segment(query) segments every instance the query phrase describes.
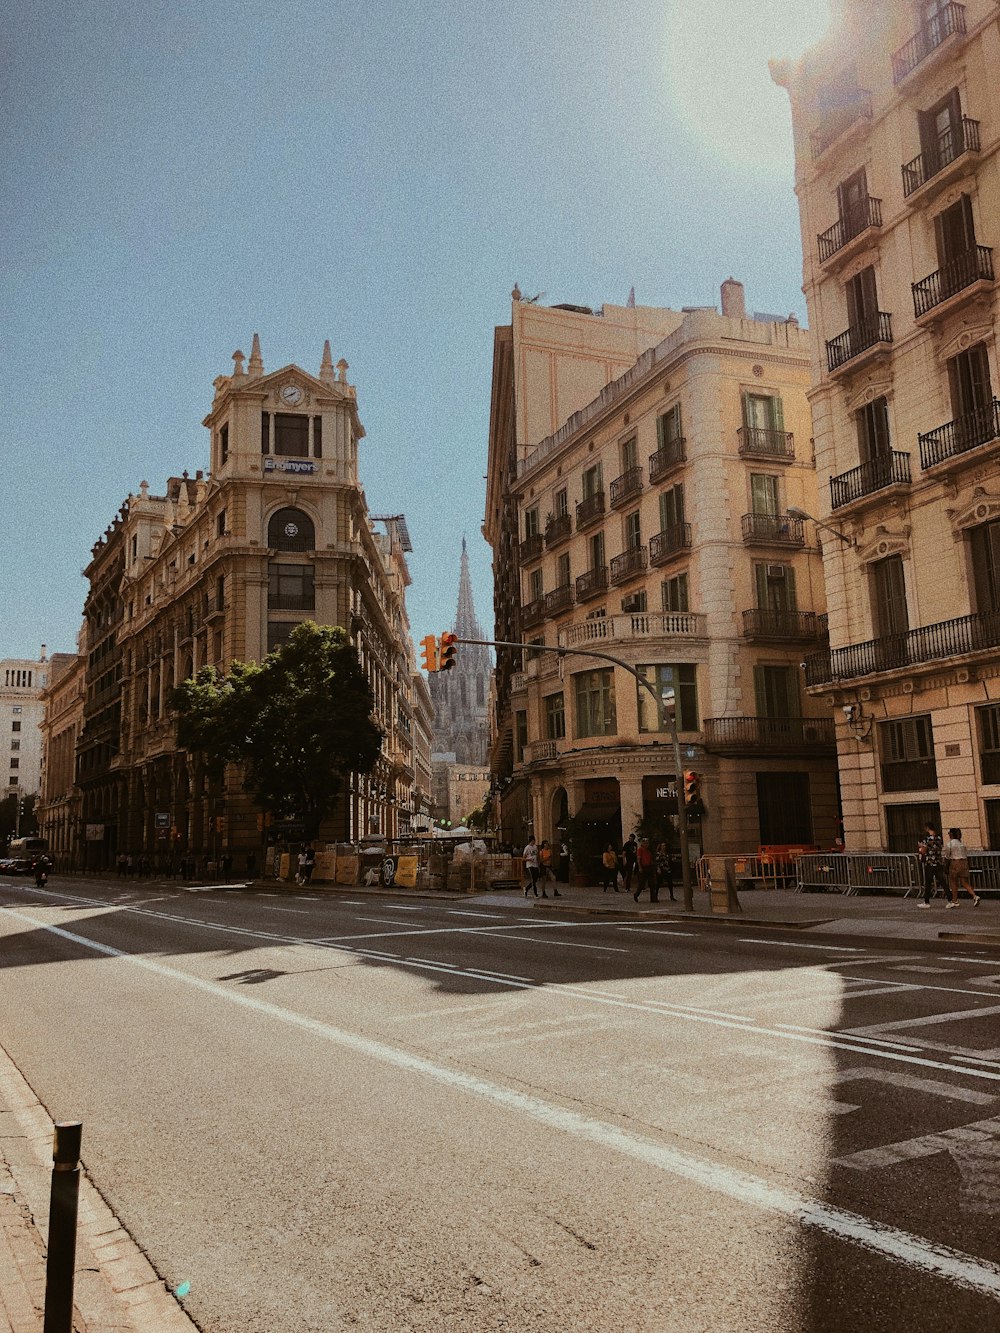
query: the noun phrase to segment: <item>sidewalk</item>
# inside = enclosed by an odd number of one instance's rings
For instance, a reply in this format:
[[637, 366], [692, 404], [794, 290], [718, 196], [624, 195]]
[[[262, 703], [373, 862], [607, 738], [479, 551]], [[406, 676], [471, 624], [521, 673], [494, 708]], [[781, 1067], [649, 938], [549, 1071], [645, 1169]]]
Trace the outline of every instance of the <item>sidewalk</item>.
[[[53, 1125], [51, 1119], [0, 1046], [0, 1333], [38, 1333], [42, 1329], [45, 1285], [45, 1237], [47, 1233]], [[83, 1174], [81, 1178], [75, 1285], [74, 1333], [192, 1333], [196, 1328], [139, 1249], [122, 1228], [98, 1191]], [[86, 1161], [86, 1129], [84, 1125], [83, 1153]]]

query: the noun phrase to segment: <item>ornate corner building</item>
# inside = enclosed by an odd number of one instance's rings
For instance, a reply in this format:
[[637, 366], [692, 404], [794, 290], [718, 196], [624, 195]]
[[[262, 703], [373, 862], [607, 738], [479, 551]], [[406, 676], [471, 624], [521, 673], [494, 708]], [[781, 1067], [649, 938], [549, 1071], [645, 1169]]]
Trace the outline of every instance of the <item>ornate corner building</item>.
[[970, 845], [1000, 849], [1000, 417], [995, 252], [1000, 236], [1000, 11], [994, 1], [871, 4], [847, 0], [826, 39], [798, 62], [771, 67], [791, 98], [804, 255], [804, 282], [813, 340], [812, 401], [822, 516], [837, 533], [823, 541], [831, 647], [807, 655], [806, 680], [810, 694], [834, 709], [847, 843], [856, 847], [911, 851], [925, 822], [961, 826]]
[[[374, 718], [385, 734], [382, 756], [372, 774], [353, 778], [323, 836], [348, 841], [409, 831], [414, 811], [415, 744], [426, 732], [425, 703], [418, 701], [421, 725], [414, 729], [413, 684], [415, 665], [405, 602], [409, 540], [402, 515], [373, 520], [358, 475], [358, 444], [365, 434], [344, 360], [335, 367], [327, 342], [318, 377], [293, 364], [266, 374], [256, 334], [248, 364], [237, 351], [231, 375], [219, 376], [205, 425], [211, 436], [211, 471], [169, 478], [164, 494], [154, 495], [145, 481], [127, 499], [93, 551], [86, 573], [90, 586], [84, 609], [85, 695], [75, 777], [81, 803], [78, 858], [85, 866], [106, 867], [120, 850], [159, 856], [174, 851], [203, 856], [247, 853], [261, 848], [260, 819], [232, 766], [221, 780], [212, 779], [196, 757], [178, 749], [169, 701], [172, 688], [207, 664], [224, 670], [233, 659], [260, 660], [305, 619], [347, 628], [374, 694]], [[421, 757], [423, 783], [429, 792], [429, 753]]]

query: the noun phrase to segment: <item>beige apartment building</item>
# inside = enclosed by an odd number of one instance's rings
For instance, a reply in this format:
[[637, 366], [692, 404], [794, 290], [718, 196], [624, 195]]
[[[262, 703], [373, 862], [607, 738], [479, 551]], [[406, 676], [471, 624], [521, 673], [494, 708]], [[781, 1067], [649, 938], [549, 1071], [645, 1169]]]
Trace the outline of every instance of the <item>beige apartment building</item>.
[[912, 850], [924, 820], [961, 827], [970, 846], [1000, 849], [1000, 414], [996, 333], [998, 307], [993, 248], [1000, 240], [1000, 13], [993, 1], [870, 4], [846, 0], [825, 40], [797, 63], [772, 67], [791, 99], [813, 365], [812, 403], [817, 463], [831, 647], [807, 656], [807, 690], [836, 720], [846, 839], [854, 847]]
[[[172, 689], [207, 664], [225, 670], [232, 660], [260, 660], [306, 619], [347, 628], [373, 691], [375, 719], [385, 734], [382, 756], [371, 774], [355, 776], [322, 834], [342, 841], [409, 831], [414, 811], [414, 656], [405, 604], [409, 539], [402, 514], [376, 519], [369, 514], [358, 470], [359, 443], [365, 435], [345, 361], [335, 367], [327, 343], [318, 376], [292, 364], [267, 374], [256, 334], [249, 362], [237, 351], [231, 375], [217, 376], [206, 426], [210, 434], [211, 470], [169, 479], [163, 495], [152, 494], [146, 481], [128, 498], [93, 550], [85, 609], [87, 656], [83, 729], [77, 747], [84, 863], [105, 868], [121, 850], [163, 861], [173, 854], [244, 856], [262, 847], [261, 821], [233, 765], [221, 779], [206, 771], [199, 758], [177, 748]], [[429, 792], [429, 743], [423, 769]]]
[[[626, 670], [586, 656], [590, 649], [614, 654], [638, 669], [675, 711], [685, 768], [695, 773], [706, 812], [692, 827], [695, 849], [739, 853], [766, 843], [833, 843], [838, 811], [832, 725], [826, 701], [804, 694], [800, 662], [826, 642], [821, 558], [807, 525], [789, 511], [816, 504], [809, 405], [809, 338], [794, 320], [747, 316], [742, 285], [731, 279], [722, 286], [722, 309], [693, 309], [678, 315], [673, 329], [519, 460], [508, 490], [517, 516], [520, 601], [517, 618], [525, 639], [538, 648], [512, 674], [513, 777], [530, 791], [530, 825], [537, 837], [555, 841], [566, 815], [580, 816], [602, 837], [618, 842], [645, 816], [675, 812], [676, 774], [668, 726], [660, 727], [654, 703]], [[505, 833], [514, 842], [526, 831], [507, 818]], [[544, 648], [572, 647], [582, 655], [562, 658]]]
[[42, 754], [41, 792], [36, 811], [40, 835], [48, 840], [50, 852], [58, 869], [76, 868], [80, 860], [83, 831], [81, 824], [82, 803], [80, 791], [76, 784], [77, 747], [83, 728], [86, 666], [85, 644], [81, 633], [78, 653], [53, 656], [48, 683], [41, 696], [43, 715], [41, 726]]

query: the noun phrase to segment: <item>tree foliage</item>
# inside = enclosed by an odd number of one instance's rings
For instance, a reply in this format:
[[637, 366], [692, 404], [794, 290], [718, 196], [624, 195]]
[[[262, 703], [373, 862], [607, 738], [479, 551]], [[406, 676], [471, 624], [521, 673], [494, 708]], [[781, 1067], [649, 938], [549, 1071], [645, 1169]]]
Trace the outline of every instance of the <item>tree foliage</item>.
[[305, 824], [307, 835], [315, 838], [320, 824], [330, 813], [350, 772], [369, 773], [379, 756], [383, 735], [371, 718], [373, 698], [354, 649], [342, 629], [306, 622], [296, 627], [287, 643], [259, 663], [233, 662], [226, 676], [209, 666], [174, 690], [172, 704], [179, 714], [178, 741], [182, 747], [200, 753], [211, 771], [221, 772], [227, 762], [243, 764], [244, 786], [259, 806], [280, 818], [298, 818]]

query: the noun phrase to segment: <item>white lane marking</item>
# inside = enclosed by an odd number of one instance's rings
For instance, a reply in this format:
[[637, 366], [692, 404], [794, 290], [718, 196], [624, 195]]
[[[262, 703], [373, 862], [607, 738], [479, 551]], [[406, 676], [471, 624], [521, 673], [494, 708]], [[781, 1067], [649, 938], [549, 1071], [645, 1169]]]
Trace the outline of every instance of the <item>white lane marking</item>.
[[745, 937], [739, 937], [739, 942], [747, 943], [769, 947], [799, 948], [842, 953], [869, 953], [870, 951], [859, 947], [822, 945], [795, 941], [783, 941]]
[[[563, 947], [593, 950], [605, 952], [615, 952], [628, 953], [627, 949], [610, 946], [596, 946], [578, 942], [571, 942], [548, 939], [535, 939], [523, 935], [519, 937], [520, 942], [528, 944], [538, 944], [547, 947]], [[486, 934], [486, 928], [482, 930], [470, 929], [469, 934]]]
[[232, 989], [147, 958], [138, 957], [36, 919], [16, 909], [8, 909], [11, 916], [88, 949], [242, 1007], [267, 1018], [293, 1026], [331, 1044], [490, 1103], [502, 1109], [632, 1159], [747, 1206], [778, 1214], [803, 1226], [859, 1245], [863, 1249], [967, 1289], [1000, 1300], [1000, 1265], [776, 1185], [750, 1173], [677, 1150], [614, 1125], [499, 1084], [295, 1012], [241, 991]]
[[950, 974], [954, 969], [934, 966], [911, 963], [906, 963], [891, 966], [888, 970], [929, 974]]
[[[671, 929], [661, 929], [657, 931], [657, 937], [662, 935], [694, 938], [698, 938], [697, 934], [693, 932], [680, 931]], [[616, 928], [620, 931], [640, 931], [646, 933], [644, 928], [640, 926], [620, 926]]]
[[502, 920], [501, 914], [497, 912], [485, 912], [469, 911], [458, 909], [446, 909], [446, 914], [495, 920]]
[[997, 1098], [991, 1093], [985, 1093], [954, 1085], [945, 1084], [939, 1080], [919, 1077], [896, 1070], [886, 1070], [874, 1067], [859, 1066], [854, 1068], [841, 1070], [834, 1076], [837, 1084], [864, 1081], [888, 1085], [904, 1090], [982, 1106], [997, 1102]]
[[1000, 1061], [987, 1059], [964, 1054], [953, 1054], [948, 1057], [954, 1061], [966, 1062], [996, 1068], [1000, 1068]]
[[299, 909], [271, 904], [268, 910], [272, 911], [276, 911], [296, 914], [311, 915], [309, 909]]
[[[850, 1040], [860, 1042], [871, 1043], [891, 1049], [914, 1052], [918, 1052], [921, 1048], [915, 1045], [881, 1040], [877, 1038], [857, 1036], [852, 1036]], [[777, 1023], [774, 1026], [792, 1031], [815, 1033], [822, 1033], [830, 1030], [791, 1024]]]
[[[403, 966], [411, 965], [452, 976], [464, 976], [500, 984], [497, 978], [475, 969], [433, 961], [407, 963], [400, 955], [373, 949], [352, 948], [343, 943], [329, 944], [321, 939], [282, 935], [134, 907], [128, 907], [126, 911], [175, 923], [282, 944], [315, 945]], [[955, 1073], [957, 1068], [942, 1061], [860, 1044], [868, 1038], [822, 1030], [813, 1033], [760, 1025], [751, 1029], [756, 1034], [833, 1049], [877, 1056], [882, 1059]], [[651, 1003], [631, 1001], [620, 995], [571, 984], [543, 982], [512, 983], [548, 990], [556, 995], [578, 997], [650, 1015], [681, 1017], [692, 1021], [746, 1032], [747, 1023], [686, 1010], [668, 1002]], [[1000, 1082], [1000, 1071], [969, 1069], [961, 1071], [968, 1077]], [[8, 917], [21, 917], [37, 927], [57, 930], [9, 907], [4, 910]], [[28, 888], [33, 893], [49, 898], [56, 895]], [[93, 905], [106, 908], [108, 904], [92, 899]], [[77, 905], [88, 900], [77, 898]]]
[[866, 1171], [889, 1167], [905, 1161], [917, 1160], [947, 1151], [960, 1172], [959, 1207], [964, 1212], [994, 1217], [1000, 1202], [1000, 1118], [992, 1118], [951, 1129], [898, 1142], [879, 1148], [864, 1150], [835, 1160], [834, 1164], [857, 1170]]
[[[897, 1020], [876, 1024], [861, 1024], [843, 1030], [846, 1036], [851, 1037], [868, 1033], [879, 1033], [938, 1025], [981, 1017], [992, 1017], [1000, 1013], [1000, 1005], [994, 1004], [978, 1008], [945, 1012]], [[990, 995], [991, 999], [996, 999], [996, 995]]]

